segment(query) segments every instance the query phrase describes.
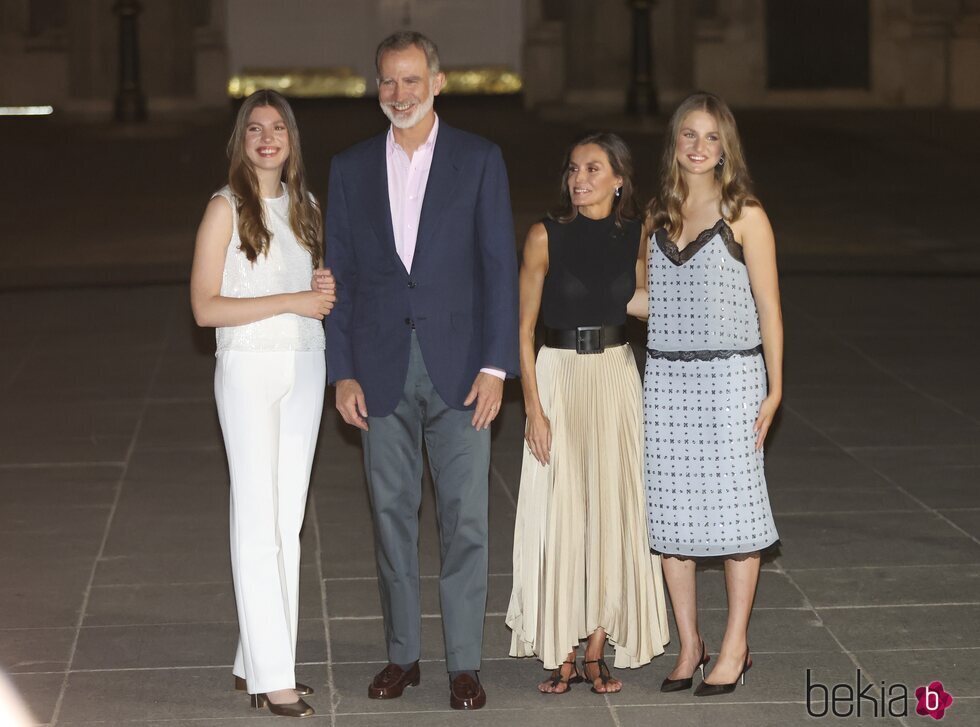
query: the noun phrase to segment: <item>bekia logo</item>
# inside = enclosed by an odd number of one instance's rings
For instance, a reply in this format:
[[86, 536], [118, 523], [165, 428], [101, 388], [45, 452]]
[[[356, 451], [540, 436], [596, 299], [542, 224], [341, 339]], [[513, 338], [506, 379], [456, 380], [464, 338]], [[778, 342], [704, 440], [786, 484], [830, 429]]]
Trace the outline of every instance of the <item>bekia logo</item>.
[[953, 696], [945, 691], [941, 682], [934, 681], [927, 686], [920, 686], [914, 691], [918, 701], [916, 708], [916, 713], [923, 716], [929, 716], [936, 720], [942, 719], [947, 709], [953, 704]]
[[[839, 718], [856, 717], [908, 717], [909, 688], [903, 683], [887, 684], [883, 681], [879, 683], [877, 695], [873, 693], [874, 685], [864, 680], [860, 669], [856, 670], [854, 683], [837, 683], [829, 685], [815, 680], [809, 667], [806, 671], [806, 711], [810, 717], [819, 718], [829, 715]], [[914, 693], [917, 700], [916, 714], [941, 720], [954, 701], [952, 695], [946, 692], [941, 682], [937, 680], [928, 685], [916, 688]]]

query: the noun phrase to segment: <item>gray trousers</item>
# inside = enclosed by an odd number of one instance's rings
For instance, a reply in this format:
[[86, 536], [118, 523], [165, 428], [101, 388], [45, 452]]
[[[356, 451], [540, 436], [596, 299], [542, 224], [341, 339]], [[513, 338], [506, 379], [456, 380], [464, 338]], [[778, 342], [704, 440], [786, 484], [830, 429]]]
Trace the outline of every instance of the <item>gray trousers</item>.
[[487, 590], [488, 562], [488, 484], [490, 449], [490, 430], [477, 431], [471, 424], [472, 412], [450, 408], [436, 392], [426, 370], [414, 332], [404, 391], [392, 415], [368, 418], [369, 431], [362, 433], [364, 457], [375, 528], [375, 545], [388, 657], [391, 663], [408, 664], [420, 658], [421, 615], [418, 548], [419, 516], [423, 462], [422, 445], [424, 438], [435, 488], [441, 554], [440, 595], [448, 671], [480, 669]]

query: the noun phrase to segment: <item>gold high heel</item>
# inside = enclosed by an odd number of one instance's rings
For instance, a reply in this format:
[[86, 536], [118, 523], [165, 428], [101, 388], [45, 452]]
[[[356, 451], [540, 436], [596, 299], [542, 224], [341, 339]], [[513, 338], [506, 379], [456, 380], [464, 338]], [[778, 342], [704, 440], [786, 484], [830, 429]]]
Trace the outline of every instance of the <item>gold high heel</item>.
[[259, 693], [250, 695], [252, 708], [258, 708], [267, 707], [272, 714], [279, 716], [302, 718], [312, 716], [316, 713], [313, 708], [299, 697], [295, 703], [281, 704], [276, 704], [270, 701], [265, 693]]
[[[314, 690], [310, 687], [296, 681], [295, 690], [298, 696], [302, 697], [314, 694]], [[247, 683], [245, 679], [235, 676], [235, 690], [240, 691], [247, 692]]]

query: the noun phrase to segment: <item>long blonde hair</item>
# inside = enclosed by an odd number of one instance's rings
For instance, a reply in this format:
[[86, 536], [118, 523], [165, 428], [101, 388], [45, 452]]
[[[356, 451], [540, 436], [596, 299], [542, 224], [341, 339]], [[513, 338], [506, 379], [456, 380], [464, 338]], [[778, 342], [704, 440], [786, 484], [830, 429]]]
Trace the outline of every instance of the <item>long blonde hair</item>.
[[260, 254], [267, 255], [272, 235], [264, 222], [262, 202], [257, 176], [245, 152], [245, 134], [251, 112], [258, 107], [269, 106], [279, 112], [286, 126], [289, 142], [290, 152], [283, 171], [283, 176], [289, 196], [289, 224], [300, 245], [308, 250], [312, 258], [314, 268], [319, 267], [322, 257], [322, 216], [319, 206], [308, 192], [297, 124], [291, 108], [283, 96], [273, 90], [258, 90], [246, 98], [239, 110], [227, 150], [230, 161], [228, 184], [236, 199], [240, 248], [250, 261], [254, 263]]
[[721, 214], [728, 223], [738, 220], [745, 205], [757, 205], [758, 201], [752, 191], [752, 184], [734, 117], [728, 106], [721, 98], [707, 92], [696, 92], [683, 100], [672, 115], [665, 136], [658, 191], [646, 207], [652, 231], [664, 227], [670, 239], [677, 239], [683, 230], [683, 206], [689, 191], [676, 158], [678, 133], [685, 118], [693, 111], [704, 111], [717, 121], [722, 147], [723, 163], [715, 167], [714, 175], [721, 192]]

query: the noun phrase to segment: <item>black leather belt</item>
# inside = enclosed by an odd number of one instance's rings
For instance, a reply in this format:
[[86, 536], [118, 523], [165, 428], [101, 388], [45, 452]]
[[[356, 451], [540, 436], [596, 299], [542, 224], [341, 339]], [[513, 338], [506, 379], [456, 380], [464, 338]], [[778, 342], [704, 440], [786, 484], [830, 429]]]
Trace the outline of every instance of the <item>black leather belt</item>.
[[573, 349], [579, 354], [602, 353], [606, 347], [621, 345], [627, 342], [625, 325], [618, 326], [586, 326], [569, 329], [559, 329], [545, 328], [545, 345], [552, 348]]

